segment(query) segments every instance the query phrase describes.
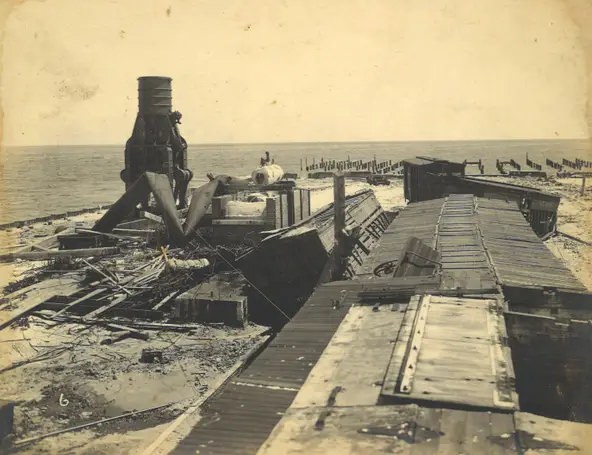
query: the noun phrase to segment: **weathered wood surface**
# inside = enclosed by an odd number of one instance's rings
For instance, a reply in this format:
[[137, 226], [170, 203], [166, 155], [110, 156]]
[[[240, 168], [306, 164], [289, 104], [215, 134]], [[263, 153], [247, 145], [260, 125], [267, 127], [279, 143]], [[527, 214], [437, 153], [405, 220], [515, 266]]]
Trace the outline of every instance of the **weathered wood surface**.
[[520, 453], [514, 442], [514, 426], [511, 414], [504, 414], [435, 408], [423, 408], [415, 405], [332, 407], [321, 432], [315, 429], [315, 423], [323, 409], [318, 407], [290, 408], [257, 453], [261, 455], [284, 454], [376, 454], [395, 453], [403, 455], [470, 454], [486, 454], [499, 455]]
[[539, 453], [562, 454], [588, 454], [592, 453], [592, 441], [590, 424], [586, 424], [553, 419], [548, 418], [529, 413], [521, 412], [515, 414], [515, 420], [517, 439], [521, 447], [527, 455]]
[[499, 313], [496, 300], [489, 300], [431, 296], [413, 298], [408, 307], [393, 353], [381, 395], [386, 399], [402, 399], [456, 404], [481, 408], [510, 410], [518, 408], [517, 398], [512, 383], [514, 376], [510, 351], [504, 345], [506, 336], [503, 318]]
[[399, 305], [382, 305], [378, 312], [369, 306], [352, 307], [319, 359], [293, 402], [292, 407], [305, 407], [324, 406], [330, 393], [337, 385], [343, 388], [336, 396], [335, 406], [351, 406], [374, 405], [378, 400], [381, 388], [376, 385], [382, 382], [393, 347], [393, 343], [403, 318], [403, 312], [398, 310]]
[[73, 294], [81, 289], [80, 283], [77, 279], [62, 278], [57, 279], [50, 279], [31, 287], [24, 293], [25, 297], [18, 301], [14, 301], [15, 307], [14, 309], [0, 312], [0, 329], [3, 329], [22, 317], [32, 312], [44, 302], [57, 295], [68, 296]]

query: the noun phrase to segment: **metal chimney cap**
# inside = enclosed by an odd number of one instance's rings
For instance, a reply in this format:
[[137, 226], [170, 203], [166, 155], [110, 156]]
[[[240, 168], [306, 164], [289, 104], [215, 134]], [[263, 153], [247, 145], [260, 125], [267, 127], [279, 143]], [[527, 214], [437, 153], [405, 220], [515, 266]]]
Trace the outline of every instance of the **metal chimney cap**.
[[172, 79], [171, 77], [161, 76], [142, 76], [137, 78], [139, 79], [137, 80], [150, 79], [159, 79], [163, 80], [172, 81]]

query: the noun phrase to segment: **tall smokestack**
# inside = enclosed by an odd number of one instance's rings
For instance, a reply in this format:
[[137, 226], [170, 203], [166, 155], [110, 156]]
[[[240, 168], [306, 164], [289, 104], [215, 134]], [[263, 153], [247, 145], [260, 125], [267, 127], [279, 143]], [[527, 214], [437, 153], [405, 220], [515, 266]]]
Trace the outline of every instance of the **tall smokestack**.
[[[125, 153], [125, 168], [121, 173], [121, 177], [126, 186], [126, 190], [146, 171], [168, 175], [176, 202], [179, 208], [187, 207], [187, 187], [194, 174], [187, 167], [187, 144], [185, 140], [179, 133], [178, 125], [182, 116], [180, 112], [172, 110], [172, 79], [168, 77], [152, 76], [138, 77], [138, 112], [132, 134], [126, 144]], [[146, 200], [143, 205], [148, 205]]]

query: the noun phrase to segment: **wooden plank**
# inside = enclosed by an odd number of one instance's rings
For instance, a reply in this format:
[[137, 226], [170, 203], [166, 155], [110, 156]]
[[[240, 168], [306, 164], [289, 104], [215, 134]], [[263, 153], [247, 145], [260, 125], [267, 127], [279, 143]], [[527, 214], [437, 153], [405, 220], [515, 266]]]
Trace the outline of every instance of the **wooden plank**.
[[[484, 270], [488, 270], [489, 268], [487, 263], [483, 262], [465, 262], [461, 263], [446, 263], [445, 269], [449, 271], [458, 270], [463, 270], [467, 271], [471, 270], [475, 271]], [[469, 285], [466, 281], [467, 275], [465, 275], [463, 283], [461, 287], [475, 287]]]
[[45, 289], [51, 288], [55, 288], [58, 284], [57, 280], [61, 280], [62, 282], [71, 281], [73, 282], [77, 280], [71, 279], [65, 279], [49, 279], [38, 282], [22, 288], [4, 296], [0, 301], [1, 303], [9, 302], [22, 296], [32, 291], [39, 292]]
[[150, 212], [144, 211], [140, 211], [140, 216], [148, 220], [161, 224], [164, 222], [162, 217], [155, 215]]
[[476, 408], [487, 409], [495, 409], [494, 397], [495, 385], [484, 381], [467, 381], [450, 378], [423, 379], [418, 376], [414, 381], [414, 388], [413, 393], [408, 396], [411, 400], [421, 400], [452, 404], [464, 406], [472, 406]]
[[120, 228], [114, 228], [112, 232], [117, 233], [132, 235], [136, 236], [145, 237], [149, 235], [154, 235], [157, 231], [153, 229], [142, 229]]
[[133, 334], [138, 338], [145, 340], [149, 340], [149, 335], [147, 332], [143, 331], [123, 325], [119, 324], [110, 323], [106, 323], [101, 325], [103, 325], [111, 330], [118, 331], [124, 331]]
[[243, 218], [238, 217], [234, 218], [228, 218], [222, 219], [212, 220], [212, 226], [245, 226], [256, 225], [261, 226], [267, 223], [267, 219], [262, 219], [242, 217]]
[[[128, 290], [119, 283], [114, 279], [106, 274], [96, 267], [83, 259], [82, 261], [89, 267], [98, 273], [106, 279], [125, 292], [129, 295], [133, 294], [132, 293], [132, 292]], [[131, 280], [130, 281], [135, 278], [130, 276], [131, 277], [127, 277]], [[147, 272], [150, 273], [152, 272]]]
[[470, 289], [474, 289], [479, 287], [481, 282], [481, 276], [477, 273], [473, 271], [472, 270], [469, 274], [468, 272], [467, 281], [467, 287]]
[[401, 368], [407, 349], [407, 345], [412, 329], [413, 324], [420, 296], [413, 296], [410, 300], [404, 315], [403, 320], [400, 326], [389, 364], [384, 379], [381, 393], [385, 395], [391, 395], [395, 393], [395, 387], [399, 377]]
[[427, 317], [430, 307], [430, 295], [421, 299], [413, 322], [413, 326], [411, 331], [410, 338], [407, 344], [407, 351], [405, 355], [405, 360], [402, 364], [402, 376], [400, 389], [401, 393], [410, 393], [412, 389], [414, 377], [417, 370], [417, 364], [422, 342], [424, 336]]
[[123, 295], [119, 294], [116, 298], [108, 304], [99, 308], [88, 314], [82, 317], [82, 321], [87, 321], [96, 317], [125, 301], [128, 297], [128, 295]]
[[442, 409], [440, 430], [446, 435], [440, 442], [438, 449], [443, 454], [460, 454], [467, 453], [464, 448], [466, 422], [467, 418], [467, 412], [447, 409]]
[[174, 297], [182, 292], [183, 291], [178, 290], [175, 290], [166, 296], [158, 303], [151, 309], [154, 310], [158, 310]]
[[517, 448], [515, 443], [514, 434], [516, 430], [514, 418], [514, 414], [490, 413], [490, 436], [493, 438], [499, 438], [507, 440], [507, 448], [499, 444], [492, 444], [490, 451], [490, 455], [504, 455], [508, 453], [520, 453]]
[[105, 288], [99, 288], [95, 289], [84, 296], [77, 299], [72, 302], [67, 304], [64, 308], [57, 312], [52, 316], [52, 319], [68, 311], [73, 307], [93, 297], [102, 293], [106, 292], [108, 290]]
[[[333, 389], [338, 385], [343, 388], [337, 396], [335, 406], [371, 406], [377, 402], [380, 391], [376, 384], [382, 380], [394, 346], [387, 341], [396, 335], [397, 328], [404, 315], [397, 311], [391, 311], [387, 304], [376, 313], [371, 307], [360, 306], [351, 308], [310, 372], [305, 383], [292, 403], [292, 407], [301, 407], [324, 406]], [[302, 354], [301, 362], [306, 363], [311, 360], [307, 354]], [[279, 338], [282, 343], [290, 344], [288, 339]], [[290, 345], [286, 350], [288, 357], [292, 349]]]
[[[424, 348], [427, 354], [428, 348], [430, 355], [422, 356], [420, 362], [418, 362], [416, 374], [417, 378], [426, 378], [427, 381], [436, 383], [441, 382], [447, 384], [458, 380], [466, 388], [472, 388], [474, 384], [489, 383], [495, 380], [492, 373], [491, 366], [489, 362], [489, 346], [485, 344], [474, 343], [469, 350], [467, 347], [469, 343], [464, 344], [465, 349], [459, 346], [455, 349], [446, 350], [446, 348], [434, 349], [434, 342]], [[481, 357], [477, 359], [469, 359], [470, 356], [477, 356]], [[493, 397], [489, 395], [483, 399], [489, 400]], [[447, 341], [445, 346], [450, 345]], [[487, 362], [483, 362], [484, 358]]]
[[24, 299], [18, 303], [18, 306], [13, 310], [0, 312], [0, 330], [10, 325], [17, 320], [36, 310], [42, 303], [57, 295], [62, 295], [66, 296], [71, 295], [80, 290], [81, 286], [78, 280], [72, 279], [51, 279], [45, 281], [44, 286], [37, 289], [30, 289]]
[[42, 238], [31, 244], [27, 245], [12, 253], [17, 254], [33, 251], [36, 248], [48, 249], [58, 247], [59, 245], [59, 236], [69, 233], [73, 232], [73, 228], [68, 228], [63, 231], [57, 234], [51, 235], [47, 237]]
[[[463, 447], [464, 453], [471, 454], [490, 454], [492, 448], [496, 446], [496, 442], [490, 439], [491, 430], [490, 421], [490, 413], [484, 412], [467, 412], [467, 417], [465, 427], [465, 435]], [[510, 451], [512, 454], [514, 451]]]
[[98, 257], [116, 254], [120, 251], [118, 247], [106, 247], [102, 248], [93, 248], [85, 249], [63, 250], [33, 251], [30, 252], [11, 253], [0, 255], [0, 262], [12, 262], [18, 259], [26, 260], [39, 261], [48, 260], [54, 258], [70, 257], [74, 258], [93, 257]]
[[451, 264], [458, 263], [463, 264], [482, 263], [486, 263], [487, 259], [483, 252], [483, 254], [477, 254], [469, 256], [455, 256], [443, 255], [441, 262], [444, 264]]
[[[442, 409], [435, 408], [419, 407], [416, 420], [417, 425], [437, 433], [441, 431], [441, 425]], [[440, 453], [439, 449], [441, 438], [439, 437], [433, 436], [418, 444], [412, 444], [410, 454], [413, 455], [432, 455]]]
[[[466, 323], [462, 331], [462, 338], [459, 336], [458, 327], [447, 327], [445, 322], [436, 322], [434, 315], [430, 314], [430, 319], [425, 331], [425, 346], [438, 351], [441, 349], [447, 350], [442, 344], [449, 346], [451, 350], [457, 349], [461, 351], [466, 348], [470, 350], [473, 345], [476, 349], [480, 349], [483, 344], [486, 348], [490, 343], [490, 339], [485, 327], [488, 322], [483, 318], [473, 318], [469, 324], [465, 318]], [[428, 358], [429, 355], [426, 351], [422, 357]], [[437, 324], [443, 324], [440, 328]], [[466, 347], [467, 343], [471, 347]]]

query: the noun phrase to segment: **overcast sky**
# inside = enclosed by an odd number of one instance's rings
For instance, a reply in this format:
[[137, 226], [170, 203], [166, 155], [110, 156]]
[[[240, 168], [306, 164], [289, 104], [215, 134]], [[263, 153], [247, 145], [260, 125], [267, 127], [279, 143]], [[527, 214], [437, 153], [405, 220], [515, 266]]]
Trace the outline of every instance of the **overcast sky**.
[[184, 114], [182, 132], [189, 143], [234, 142], [550, 138], [589, 137], [586, 124], [587, 72], [585, 49], [577, 15], [558, 0], [375, 0], [213, 1], [178, 0], [28, 0], [14, 7], [5, 25], [2, 69], [2, 94], [5, 144], [123, 144], [130, 135], [137, 110], [137, 76], [162, 75], [173, 77], [173, 106]]

